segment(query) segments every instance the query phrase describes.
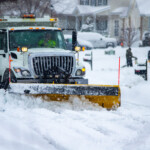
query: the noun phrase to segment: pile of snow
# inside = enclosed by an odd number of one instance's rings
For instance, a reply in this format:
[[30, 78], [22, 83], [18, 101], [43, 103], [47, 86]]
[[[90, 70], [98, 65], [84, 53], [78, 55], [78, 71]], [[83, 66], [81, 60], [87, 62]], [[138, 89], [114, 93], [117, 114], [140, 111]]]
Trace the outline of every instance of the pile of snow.
[[78, 5], [76, 9], [76, 12], [77, 10], [80, 15], [85, 15], [94, 14], [101, 13], [110, 9], [110, 6], [99, 6], [95, 7], [86, 5]]
[[62, 0], [64, 1], [60, 0], [59, 2], [54, 3], [54, 7], [55, 11], [59, 14], [59, 13], [64, 14], [73, 14], [73, 10], [74, 10], [78, 3], [78, 1], [72, 0]]
[[122, 17], [126, 17], [128, 13], [129, 8], [127, 7], [120, 7], [118, 8], [117, 8], [114, 10], [112, 12], [113, 15], [120, 15]]

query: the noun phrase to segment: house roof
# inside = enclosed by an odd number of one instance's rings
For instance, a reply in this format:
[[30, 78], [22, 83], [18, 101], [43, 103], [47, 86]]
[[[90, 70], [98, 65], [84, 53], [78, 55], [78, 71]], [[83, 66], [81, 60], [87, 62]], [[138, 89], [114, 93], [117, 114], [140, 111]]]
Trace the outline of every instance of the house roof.
[[150, 5], [150, 1], [148, 0], [142, 1], [144, 0], [135, 0], [137, 1], [137, 5], [140, 13], [140, 15], [145, 16], [150, 16], [150, 8], [149, 10]]
[[111, 14], [114, 15], [119, 15], [120, 17], [124, 17], [128, 16], [129, 7], [118, 7], [118, 8], [112, 11]]
[[78, 5], [78, 2], [74, 0], [67, 0], [60, 2], [61, 3], [55, 5], [54, 8], [57, 14], [61, 14], [71, 16], [79, 16], [92, 14], [96, 14], [110, 9], [110, 6], [101, 6], [97, 7], [99, 6], [93, 7], [95, 6], [82, 5]]
[[73, 12], [73, 11], [78, 4], [78, 1], [76, 0], [63, 0], [58, 3], [54, 4], [54, 10], [55, 10], [57, 14], [72, 14]]

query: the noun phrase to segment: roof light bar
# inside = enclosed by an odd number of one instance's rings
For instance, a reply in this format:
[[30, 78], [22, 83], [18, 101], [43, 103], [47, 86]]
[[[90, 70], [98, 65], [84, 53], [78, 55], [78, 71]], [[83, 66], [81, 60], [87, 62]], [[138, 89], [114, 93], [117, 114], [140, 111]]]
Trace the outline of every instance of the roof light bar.
[[34, 20], [35, 16], [34, 14], [25, 14], [21, 17], [24, 18], [33, 18]]
[[50, 22], [56, 22], [57, 20], [57, 18], [50, 18]]
[[7, 19], [2, 19], [4, 18], [0, 19], [0, 21], [7, 21]]

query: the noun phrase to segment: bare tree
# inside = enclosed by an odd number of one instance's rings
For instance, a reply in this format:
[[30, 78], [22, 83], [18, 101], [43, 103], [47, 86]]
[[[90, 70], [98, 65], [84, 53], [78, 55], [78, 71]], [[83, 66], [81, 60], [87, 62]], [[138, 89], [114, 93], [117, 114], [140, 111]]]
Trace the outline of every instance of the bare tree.
[[53, 5], [54, 5], [60, 1], [61, 0], [16, 0], [16, 2], [15, 3], [10, 1], [7, 1], [3, 2], [4, 7], [2, 11], [5, 13], [3, 14], [9, 13], [10, 15], [13, 14], [11, 15], [17, 14], [19, 16], [23, 14], [34, 14], [39, 17], [43, 17], [46, 14], [52, 15], [49, 13], [53, 12], [51, 10]]
[[134, 28], [128, 28], [123, 31], [124, 32], [122, 36], [121, 35], [121, 40], [124, 44], [126, 46], [131, 47], [135, 42], [139, 40], [139, 30]]
[[[4, 11], [3, 13], [4, 8], [3, 10], [4, 6], [4, 5], [6, 1], [6, 0], [1, 0], [0, 1], [0, 16], [3, 16]], [[12, 3], [18, 1], [16, 0], [7, 0], [7, 1], [7, 2]]]

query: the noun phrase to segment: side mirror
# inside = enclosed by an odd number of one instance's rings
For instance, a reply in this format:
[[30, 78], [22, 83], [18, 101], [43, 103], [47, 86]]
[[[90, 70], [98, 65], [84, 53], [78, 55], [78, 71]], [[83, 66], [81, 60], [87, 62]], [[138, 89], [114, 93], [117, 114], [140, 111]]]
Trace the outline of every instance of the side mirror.
[[72, 50], [75, 51], [75, 47], [77, 46], [77, 32], [74, 30], [72, 33]]

